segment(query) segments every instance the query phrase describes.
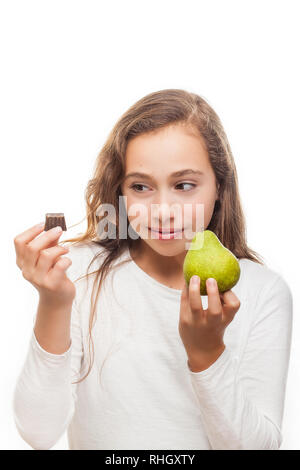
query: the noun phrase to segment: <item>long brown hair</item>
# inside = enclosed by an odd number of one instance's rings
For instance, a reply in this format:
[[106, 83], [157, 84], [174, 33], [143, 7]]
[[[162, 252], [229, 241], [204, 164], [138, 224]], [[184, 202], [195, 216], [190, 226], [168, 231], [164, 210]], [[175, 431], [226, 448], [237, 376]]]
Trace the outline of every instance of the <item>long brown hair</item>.
[[[91, 310], [89, 320], [89, 367], [87, 372], [77, 383], [81, 382], [90, 373], [94, 360], [94, 346], [92, 338], [92, 329], [96, 319], [96, 306], [101, 286], [110, 270], [112, 263], [128, 249], [140, 242], [140, 238], [134, 240], [130, 237], [119, 239], [119, 198], [122, 194], [120, 189], [125, 171], [125, 155], [128, 142], [135, 137], [145, 133], [157, 130], [172, 124], [178, 123], [190, 126], [198, 132], [205, 142], [210, 162], [215, 174], [219, 189], [218, 194], [219, 198], [216, 202], [211, 220], [207, 229], [215, 233], [223, 245], [231, 251], [238, 259], [245, 258], [263, 265], [262, 257], [248, 246], [246, 240], [246, 226], [239, 193], [237, 172], [229, 143], [219, 117], [206, 100], [196, 94], [180, 89], [165, 89], [148, 94], [139, 100], [128, 109], [119, 119], [111, 131], [96, 160], [93, 178], [89, 180], [85, 193], [87, 226], [86, 231], [83, 235], [68, 239], [63, 242], [80, 243], [94, 242], [104, 248], [105, 256], [100, 268], [92, 273], [88, 273], [89, 267], [97, 258], [97, 253], [88, 266], [86, 276], [96, 273], [91, 298]], [[112, 204], [115, 208], [116, 214], [116, 237], [112, 239], [108, 238], [100, 239], [97, 227], [104, 214], [97, 216], [97, 208], [104, 203]], [[127, 218], [127, 230], [129, 224]]]

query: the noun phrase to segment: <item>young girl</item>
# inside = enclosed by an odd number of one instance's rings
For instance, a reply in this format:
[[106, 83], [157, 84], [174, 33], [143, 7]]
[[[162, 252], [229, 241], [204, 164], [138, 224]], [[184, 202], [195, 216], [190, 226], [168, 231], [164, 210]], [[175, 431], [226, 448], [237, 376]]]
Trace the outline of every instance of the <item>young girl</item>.
[[[193, 93], [178, 89], [168, 89], [152, 93], [139, 100], [117, 122], [101, 151], [97, 160], [94, 176], [89, 182], [86, 193], [88, 230], [82, 235], [64, 242], [72, 242], [67, 248], [57, 244], [61, 233], [55, 229], [43, 233], [43, 224], [27, 230], [14, 239], [18, 265], [24, 277], [39, 291], [39, 302], [28, 353], [16, 385], [13, 404], [16, 425], [22, 438], [34, 449], [51, 449], [67, 429], [70, 450], [117, 449], [235, 449], [279, 449], [282, 441], [281, 429], [290, 350], [292, 322], [292, 293], [281, 275], [265, 265], [256, 253], [247, 246], [245, 223], [239, 195], [236, 170], [230, 147], [219, 117], [204, 99]], [[191, 238], [186, 238], [182, 214], [185, 207], [193, 208], [188, 221], [194, 232], [199, 231], [196, 204], [204, 205], [203, 230], [211, 230], [238, 259], [241, 274], [236, 286], [220, 295], [217, 285], [206, 280], [207, 296], [201, 296], [198, 277], [187, 285], [183, 276], [183, 263]], [[105, 224], [106, 212], [111, 206], [117, 216]], [[137, 213], [141, 215], [138, 230], [134, 225]], [[177, 215], [169, 210], [175, 205], [181, 209]]]

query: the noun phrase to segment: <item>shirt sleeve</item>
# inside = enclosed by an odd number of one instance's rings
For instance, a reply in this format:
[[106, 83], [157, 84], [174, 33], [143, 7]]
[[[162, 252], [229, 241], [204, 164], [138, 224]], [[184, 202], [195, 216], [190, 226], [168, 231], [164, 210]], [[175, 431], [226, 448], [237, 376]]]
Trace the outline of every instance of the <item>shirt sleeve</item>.
[[55, 445], [67, 428], [74, 412], [76, 399], [76, 384], [71, 383], [79, 378], [82, 356], [82, 342], [79, 313], [76, 307], [76, 299], [73, 300], [71, 319], [71, 346], [64, 354], [53, 354], [44, 350], [38, 342], [33, 331], [24, 365], [19, 376], [14, 390], [13, 407], [14, 418], [19, 434], [31, 447], [37, 450], [47, 450]]
[[292, 328], [293, 304], [292, 294], [288, 285], [282, 277], [277, 275], [276, 279], [271, 281], [271, 285], [263, 287], [257, 301], [253, 323], [249, 332], [247, 344], [242, 357], [238, 357], [227, 347], [215, 362], [206, 370], [199, 372], [193, 372], [188, 368], [194, 390], [198, 399], [202, 419], [208, 438], [213, 450], [278, 450], [282, 442], [281, 430], [287, 377], [289, 363]]

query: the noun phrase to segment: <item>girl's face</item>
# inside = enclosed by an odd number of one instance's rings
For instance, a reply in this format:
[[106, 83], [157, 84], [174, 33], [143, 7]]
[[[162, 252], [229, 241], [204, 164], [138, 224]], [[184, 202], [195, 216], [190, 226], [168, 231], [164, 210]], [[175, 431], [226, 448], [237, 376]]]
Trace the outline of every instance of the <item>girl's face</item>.
[[[127, 147], [125, 175], [121, 187], [122, 196], [125, 196], [126, 209], [129, 222], [144, 242], [156, 252], [165, 256], [176, 256], [188, 249], [188, 245], [191, 241], [191, 234], [206, 229], [210, 222], [213, 213], [215, 202], [218, 197], [215, 175], [211, 166], [203, 139], [183, 125], [175, 124], [151, 133], [141, 135], [130, 140]], [[159, 236], [158, 230], [169, 232]], [[173, 231], [181, 230], [174, 235], [169, 234]]]

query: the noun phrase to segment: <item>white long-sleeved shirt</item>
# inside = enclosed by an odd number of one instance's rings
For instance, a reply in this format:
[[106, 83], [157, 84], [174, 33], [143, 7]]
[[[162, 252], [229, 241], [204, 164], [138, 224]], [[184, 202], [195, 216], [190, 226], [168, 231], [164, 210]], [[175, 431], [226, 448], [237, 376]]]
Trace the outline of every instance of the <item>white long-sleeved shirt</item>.
[[[72, 309], [71, 332], [71, 346], [65, 353], [56, 355], [48, 352], [39, 345], [33, 331], [26, 358], [15, 387], [13, 406], [15, 422], [20, 435], [33, 449], [51, 449], [67, 429], [70, 450], [179, 449], [235, 449], [278, 449], [282, 441], [281, 428], [290, 352], [293, 302], [290, 288], [281, 275], [268, 267], [246, 259], [240, 259], [241, 277], [232, 289], [242, 303], [234, 319], [225, 330], [225, 350], [209, 368], [200, 372], [192, 372], [187, 365], [187, 355], [178, 331], [181, 290], [170, 288], [150, 276], [135, 263], [128, 250], [116, 261], [101, 290], [97, 306], [97, 318], [93, 328], [94, 364], [91, 373], [80, 384], [71, 384], [87, 371], [89, 351], [88, 334], [91, 293], [95, 274], [76, 282], [76, 295]], [[73, 261], [66, 274], [72, 281], [86, 273], [88, 264], [96, 253], [100, 255], [92, 265], [89, 272], [97, 270], [103, 261], [104, 249], [94, 242], [71, 246], [67, 256]], [[203, 308], [207, 308], [207, 296], [202, 296]], [[126, 259], [130, 261], [118, 267], [116, 263]]]

